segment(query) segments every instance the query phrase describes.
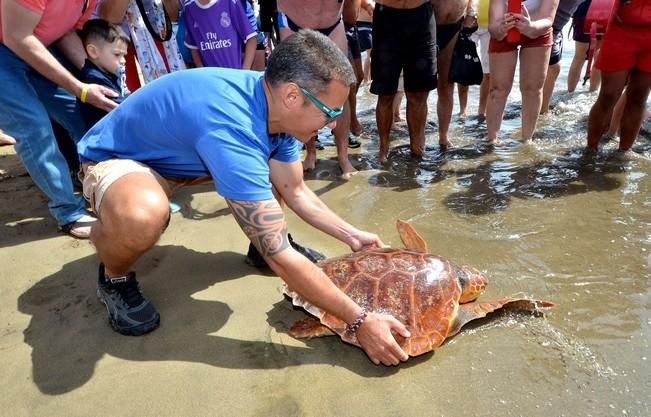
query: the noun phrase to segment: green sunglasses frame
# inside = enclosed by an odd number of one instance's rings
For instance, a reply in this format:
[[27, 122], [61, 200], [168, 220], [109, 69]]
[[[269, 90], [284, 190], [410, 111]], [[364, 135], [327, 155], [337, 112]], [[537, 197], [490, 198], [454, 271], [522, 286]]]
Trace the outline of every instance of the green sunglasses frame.
[[303, 87], [299, 86], [300, 89], [303, 94], [318, 108], [326, 115], [326, 121], [324, 125], [330, 124], [334, 120], [342, 115], [344, 111], [344, 106], [338, 109], [334, 109], [330, 107], [321, 101], [317, 98], [311, 93]]

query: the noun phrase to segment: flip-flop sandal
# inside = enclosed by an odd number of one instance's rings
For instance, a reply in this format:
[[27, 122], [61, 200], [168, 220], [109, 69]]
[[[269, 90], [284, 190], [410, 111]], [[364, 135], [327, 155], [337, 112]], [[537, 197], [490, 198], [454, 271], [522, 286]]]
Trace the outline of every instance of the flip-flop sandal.
[[348, 140], [348, 147], [352, 149], [358, 148], [361, 146], [361, 142], [359, 140], [349, 137]]
[[85, 215], [75, 221], [61, 226], [60, 225], [60, 230], [64, 233], [76, 238], [81, 239], [88, 239], [90, 235], [90, 231], [93, 224], [97, 223], [97, 219], [91, 216]]

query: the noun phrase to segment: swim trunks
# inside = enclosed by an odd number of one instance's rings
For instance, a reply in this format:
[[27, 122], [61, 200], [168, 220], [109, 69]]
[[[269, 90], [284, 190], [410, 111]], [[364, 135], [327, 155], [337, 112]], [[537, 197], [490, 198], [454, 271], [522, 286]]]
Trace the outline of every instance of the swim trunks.
[[378, 95], [392, 95], [396, 93], [401, 70], [404, 71], [404, 88], [406, 92], [427, 92], [435, 89], [437, 84], [436, 43], [436, 35], [435, 20], [431, 3], [427, 2], [413, 9], [395, 9], [377, 3], [373, 17], [373, 29], [372, 33], [374, 45], [371, 54], [371, 72], [372, 76], [371, 93]]
[[651, 25], [644, 27], [619, 23], [616, 19], [612, 19], [603, 38], [599, 55], [595, 66], [599, 69], [606, 72], [615, 72], [628, 70], [635, 68], [645, 72], [651, 72], [651, 43], [649, 40], [651, 37]]
[[345, 29], [346, 37], [348, 43], [348, 47], [349, 59], [361, 59], [361, 52], [358, 35], [358, 29], [356, 25], [352, 26], [345, 25]]
[[[293, 31], [293, 32], [297, 32], [303, 28], [299, 26], [290, 19], [285, 13], [278, 11], [277, 14], [277, 18], [278, 24], [280, 29], [287, 28]], [[332, 26], [325, 28], [309, 28], [319, 32], [326, 36], [328, 36], [338, 27], [342, 20], [342, 18], [340, 15], [339, 18]]]
[[460, 20], [454, 23], [450, 24], [436, 24], [436, 33], [437, 43], [439, 51], [443, 50], [460, 30], [464, 20], [462, 17]]
[[563, 35], [562, 30], [558, 30], [554, 29], [553, 32], [553, 42], [550, 55], [549, 65], [554, 65], [560, 62], [562, 57], [563, 45]]
[[367, 50], [372, 49], [372, 22], [357, 22], [358, 38], [361, 53]]
[[491, 38], [489, 48], [489, 53], [499, 53], [515, 51], [519, 45], [522, 48], [549, 47], [553, 45], [553, 32], [551, 26], [546, 33], [537, 38], [530, 38], [521, 34], [519, 43], [511, 43], [507, 42], [506, 37], [501, 41]]

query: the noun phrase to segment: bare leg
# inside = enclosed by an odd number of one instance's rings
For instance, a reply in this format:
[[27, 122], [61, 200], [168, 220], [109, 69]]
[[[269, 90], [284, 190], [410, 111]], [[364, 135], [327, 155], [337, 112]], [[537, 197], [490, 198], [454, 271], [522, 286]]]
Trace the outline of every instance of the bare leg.
[[352, 85], [350, 89], [349, 96], [349, 101], [351, 112], [350, 130], [353, 135], [358, 136], [363, 132], [363, 128], [359, 121], [357, 117], [356, 108], [356, 96], [364, 76], [363, 72], [361, 59], [356, 58], [352, 60], [352, 65], [356, 78], [356, 84]]
[[568, 74], [568, 92], [574, 92], [577, 86], [580, 79], [583, 66], [586, 59], [588, 49], [590, 44], [582, 42], [575, 42], [575, 53], [572, 61], [570, 67]]
[[394, 95], [393, 102], [393, 117], [391, 127], [391, 129], [395, 128], [395, 123], [400, 122], [404, 120], [401, 115], [400, 113], [400, 109], [403, 97], [404, 97], [404, 93], [403, 91], [399, 91]]
[[651, 73], [633, 70], [628, 84], [625, 109], [621, 121], [621, 129], [619, 151], [626, 151], [630, 149], [638, 136], [642, 121], [646, 114], [646, 101], [649, 95], [651, 88]]
[[371, 64], [370, 66], [371, 60], [371, 49], [370, 49], [366, 51], [367, 55], [366, 59], [364, 60], [363, 67], [363, 75], [364, 73], [363, 83], [367, 83], [370, 82], [370, 70]]
[[357, 171], [350, 162], [348, 158], [348, 146], [350, 127], [350, 107], [347, 100], [344, 105], [344, 114], [337, 120], [337, 124], [333, 130], [338, 156], [339, 165], [342, 171], [342, 178], [346, 179], [357, 173]]
[[516, 51], [511, 52], [489, 54], [491, 73], [490, 89], [488, 99], [486, 111], [488, 136], [488, 143], [497, 143], [498, 139], [498, 133], [500, 129], [506, 101], [512, 87], [517, 59]]
[[597, 42], [594, 54], [592, 65], [592, 69], [589, 88], [589, 92], [594, 92], [598, 90], [601, 82], [601, 70], [597, 69], [595, 64], [597, 60], [599, 54], [601, 41], [597, 39]]
[[558, 63], [549, 66], [543, 88], [543, 94], [542, 103], [541, 107], [540, 114], [544, 114], [548, 112], [551, 99], [555, 85], [557, 79], [560, 72], [560, 64]]
[[316, 161], [317, 158], [316, 153], [316, 137], [312, 137], [305, 145], [306, 149], [306, 154], [305, 158], [302, 163], [304, 171], [311, 171], [315, 169]]
[[486, 107], [489, 93], [490, 89], [490, 74], [484, 73], [482, 82], [480, 86], [480, 93], [478, 109], [478, 115], [485, 117], [486, 111]]
[[122, 276], [127, 274], [136, 260], [157, 242], [164, 229], [169, 217], [169, 203], [167, 195], [156, 179], [152, 175], [141, 173], [132, 173], [120, 178], [112, 184], [104, 195], [100, 209], [98, 222], [93, 226], [90, 237], [92, 242], [95, 246], [99, 257], [105, 265], [105, 272], [109, 277]]
[[389, 145], [389, 135], [393, 117], [393, 105], [394, 95], [384, 95], [378, 97], [376, 108], [376, 120], [380, 145], [378, 157], [379, 161], [382, 162], [386, 161], [388, 155]]
[[438, 71], [437, 91], [438, 93], [437, 110], [439, 137], [439, 144], [449, 146], [450, 144], [448, 137], [449, 127], [453, 111], [454, 99], [454, 84], [449, 83], [448, 79], [452, 58], [454, 48], [458, 34], [453, 37], [445, 48], [439, 53], [437, 61]]
[[598, 97], [590, 111], [588, 123], [588, 134], [587, 147], [592, 150], [597, 150], [599, 141], [604, 132], [609, 124], [616, 101], [620, 98], [627, 81], [629, 71], [620, 71], [618, 72], [602, 72], [602, 83]]
[[410, 138], [410, 146], [412, 155], [416, 157], [422, 157], [425, 149], [425, 125], [428, 111], [427, 106], [427, 99], [430, 92], [406, 92], [407, 102], [406, 114], [407, 116], [407, 122]]
[[256, 50], [255, 52], [253, 64], [251, 69], [255, 71], [264, 71], [265, 67], [265, 51], [263, 50]]
[[545, 81], [551, 49], [551, 47], [539, 47], [535, 48], [523, 48], [520, 52], [520, 89], [522, 97], [522, 140], [526, 143], [531, 141], [536, 125], [542, 102], [542, 92]]
[[627, 90], [626, 88], [618, 100], [613, 110], [612, 116], [610, 120], [610, 123], [608, 128], [607, 135], [612, 137], [616, 136], [619, 130], [622, 117], [626, 103]]
[[460, 84], [457, 84], [460, 111], [459, 114], [460, 117], [464, 118], [466, 117], [467, 107], [468, 100], [469, 86], [465, 86]]

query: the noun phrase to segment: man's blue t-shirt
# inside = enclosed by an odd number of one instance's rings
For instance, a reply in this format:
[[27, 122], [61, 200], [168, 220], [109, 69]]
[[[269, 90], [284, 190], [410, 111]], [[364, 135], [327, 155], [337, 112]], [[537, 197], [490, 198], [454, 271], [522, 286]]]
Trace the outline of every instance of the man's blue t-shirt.
[[94, 126], [79, 142], [78, 151], [83, 162], [93, 161], [98, 162], [114, 158], [135, 160], [146, 164], [164, 177], [177, 178], [194, 178], [204, 176], [212, 176], [219, 194], [229, 199], [240, 200], [265, 200], [273, 198], [269, 176], [269, 158], [284, 162], [293, 162], [299, 159], [299, 142], [287, 134], [269, 135], [267, 131], [267, 105], [263, 85], [263, 73], [222, 68], [201, 68], [176, 72], [162, 77], [138, 90]]

